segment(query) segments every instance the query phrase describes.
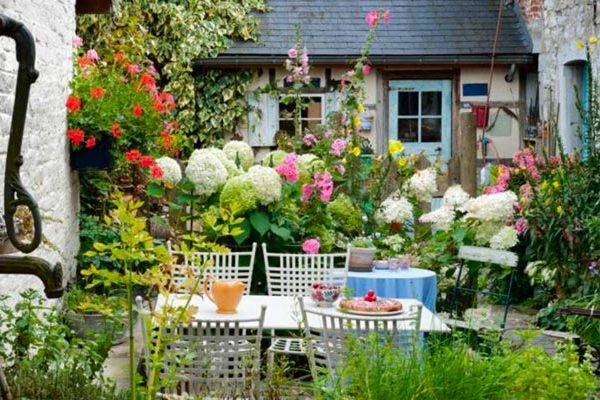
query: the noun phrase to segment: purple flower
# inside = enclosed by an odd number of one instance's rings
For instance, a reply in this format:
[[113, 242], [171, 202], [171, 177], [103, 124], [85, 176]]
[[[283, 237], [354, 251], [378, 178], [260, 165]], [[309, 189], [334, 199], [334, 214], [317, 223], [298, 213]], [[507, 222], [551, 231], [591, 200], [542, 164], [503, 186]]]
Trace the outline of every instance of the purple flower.
[[310, 146], [312, 146], [317, 143], [317, 139], [314, 134], [310, 133], [308, 133], [303, 137], [303, 141], [305, 145]]
[[341, 156], [346, 147], [346, 143], [343, 139], [339, 138], [332, 143], [330, 151], [330, 154], [337, 157]]
[[95, 50], [91, 49], [87, 51], [87, 57], [91, 60], [95, 62], [99, 61], [99, 56], [97, 52]]
[[80, 48], [83, 44], [83, 39], [79, 36], [76, 35], [73, 39], [72, 42], [73, 47], [76, 48]]

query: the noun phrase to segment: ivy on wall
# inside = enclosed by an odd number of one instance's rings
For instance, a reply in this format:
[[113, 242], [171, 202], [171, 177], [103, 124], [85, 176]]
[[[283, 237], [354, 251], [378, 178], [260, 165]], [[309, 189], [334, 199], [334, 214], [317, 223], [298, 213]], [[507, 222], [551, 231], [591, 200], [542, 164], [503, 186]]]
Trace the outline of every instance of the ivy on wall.
[[254, 40], [258, 31], [258, 19], [249, 14], [253, 11], [267, 11], [264, 0], [121, 0], [119, 9], [111, 15], [87, 16], [78, 18], [78, 32], [90, 48], [94, 48], [101, 54], [111, 54], [119, 50], [127, 54], [130, 59], [151, 59], [165, 82], [158, 82], [176, 98], [178, 110], [177, 119], [180, 131], [186, 139], [183, 148], [184, 155], [193, 148], [220, 140], [224, 134], [233, 132], [236, 125], [245, 118], [247, 111], [245, 98], [246, 88], [251, 79], [250, 71], [203, 70], [198, 72], [194, 68], [194, 61], [200, 58], [215, 57], [231, 45], [233, 39]]

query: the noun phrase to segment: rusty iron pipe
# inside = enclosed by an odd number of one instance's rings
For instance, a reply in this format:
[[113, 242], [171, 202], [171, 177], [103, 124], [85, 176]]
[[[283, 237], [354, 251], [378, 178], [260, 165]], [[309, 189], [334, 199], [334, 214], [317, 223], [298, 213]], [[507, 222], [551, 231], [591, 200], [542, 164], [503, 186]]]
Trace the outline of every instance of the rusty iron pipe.
[[38, 277], [44, 285], [44, 289], [45, 293], [48, 298], [57, 298], [61, 297], [64, 291], [62, 267], [60, 263], [53, 265], [46, 261], [36, 257], [26, 256], [22, 257], [18, 256], [0, 255], [0, 274], [11, 274], [34, 275]]

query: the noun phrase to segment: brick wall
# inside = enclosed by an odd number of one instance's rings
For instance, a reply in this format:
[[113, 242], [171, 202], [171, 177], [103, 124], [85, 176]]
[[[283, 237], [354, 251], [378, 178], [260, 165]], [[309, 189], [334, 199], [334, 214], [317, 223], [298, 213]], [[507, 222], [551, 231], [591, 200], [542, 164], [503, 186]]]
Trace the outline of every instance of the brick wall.
[[[68, 93], [68, 83], [72, 75], [71, 44], [75, 29], [75, 0], [1, 0], [0, 12], [24, 23], [32, 33], [35, 39], [37, 57], [36, 66], [40, 74], [31, 91], [22, 151], [25, 162], [21, 170], [24, 184], [37, 200], [42, 213], [44, 234], [59, 251], [52, 250], [49, 246], [42, 246], [34, 255], [63, 264], [67, 276], [73, 273], [75, 265], [74, 257], [79, 249], [77, 216], [79, 197], [77, 175], [71, 172], [68, 163], [68, 144], [66, 138], [66, 113], [64, 104]], [[3, 185], [5, 156], [15, 88], [16, 68], [15, 48], [13, 39], [0, 37], [0, 184]], [[43, 287], [37, 278], [12, 275], [0, 275], [0, 294], [12, 295], [27, 287]]]

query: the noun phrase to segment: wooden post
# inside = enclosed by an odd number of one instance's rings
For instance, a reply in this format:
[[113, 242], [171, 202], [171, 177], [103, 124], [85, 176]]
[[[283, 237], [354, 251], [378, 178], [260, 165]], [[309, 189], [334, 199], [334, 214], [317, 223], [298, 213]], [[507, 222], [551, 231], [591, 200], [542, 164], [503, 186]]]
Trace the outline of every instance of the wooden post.
[[461, 128], [460, 141], [460, 181], [464, 190], [472, 196], [476, 196], [477, 184], [477, 138], [476, 115], [470, 112], [460, 113], [460, 124]]

